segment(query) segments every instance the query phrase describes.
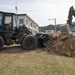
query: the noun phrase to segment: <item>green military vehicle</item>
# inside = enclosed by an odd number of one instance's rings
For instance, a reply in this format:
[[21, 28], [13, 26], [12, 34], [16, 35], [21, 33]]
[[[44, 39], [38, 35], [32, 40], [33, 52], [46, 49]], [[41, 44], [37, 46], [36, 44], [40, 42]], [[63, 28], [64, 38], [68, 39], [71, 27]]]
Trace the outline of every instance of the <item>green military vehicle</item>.
[[20, 26], [17, 28], [16, 14], [14, 13], [4, 12], [0, 12], [0, 50], [3, 49], [4, 45], [10, 45], [14, 43], [17, 44], [21, 44], [21, 46], [25, 49], [30, 50], [31, 49], [35, 49], [37, 46], [38, 45], [40, 44], [41, 46], [46, 47], [48, 45], [49, 39], [47, 34], [42, 34], [38, 33], [35, 35], [32, 34], [25, 25], [21, 26]]

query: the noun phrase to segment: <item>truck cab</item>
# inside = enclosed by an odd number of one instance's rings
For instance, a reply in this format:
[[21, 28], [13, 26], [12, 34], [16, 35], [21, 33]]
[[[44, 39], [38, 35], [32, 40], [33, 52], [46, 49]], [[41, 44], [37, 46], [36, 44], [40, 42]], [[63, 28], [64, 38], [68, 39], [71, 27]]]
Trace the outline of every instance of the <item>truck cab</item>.
[[15, 30], [17, 26], [16, 23], [16, 15], [13, 13], [4, 12], [0, 12], [0, 32], [3, 31], [3, 32], [6, 31], [10, 31], [8, 30], [12, 31]]

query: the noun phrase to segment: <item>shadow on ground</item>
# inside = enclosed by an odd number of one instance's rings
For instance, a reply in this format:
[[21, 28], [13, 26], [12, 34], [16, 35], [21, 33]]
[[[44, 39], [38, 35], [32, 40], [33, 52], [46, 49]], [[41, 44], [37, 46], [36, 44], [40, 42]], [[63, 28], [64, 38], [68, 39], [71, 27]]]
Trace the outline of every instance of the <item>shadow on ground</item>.
[[34, 52], [39, 53], [43, 51], [43, 48], [42, 47], [38, 48], [38, 47], [34, 50], [25, 50], [20, 46], [11, 46], [7, 47], [4, 47], [0, 52], [0, 54], [9, 53], [26, 53], [32, 51], [36, 51]]

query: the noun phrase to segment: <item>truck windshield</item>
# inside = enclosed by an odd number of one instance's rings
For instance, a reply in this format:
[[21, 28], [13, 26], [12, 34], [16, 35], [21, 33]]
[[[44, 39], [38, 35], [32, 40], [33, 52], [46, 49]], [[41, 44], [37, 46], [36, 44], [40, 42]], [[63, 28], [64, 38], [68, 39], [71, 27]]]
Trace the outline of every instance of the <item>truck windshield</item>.
[[2, 14], [0, 12], [0, 25], [2, 25]]

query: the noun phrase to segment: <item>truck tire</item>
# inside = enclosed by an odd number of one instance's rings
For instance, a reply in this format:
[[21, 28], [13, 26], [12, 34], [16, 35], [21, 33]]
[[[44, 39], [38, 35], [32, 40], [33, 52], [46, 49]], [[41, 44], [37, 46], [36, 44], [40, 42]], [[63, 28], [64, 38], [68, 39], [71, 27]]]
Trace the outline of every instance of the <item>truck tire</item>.
[[4, 40], [0, 35], [0, 50], [2, 50], [4, 46]]
[[21, 44], [23, 48], [27, 50], [31, 50], [35, 49], [37, 45], [37, 41], [36, 37], [35, 37], [31, 35], [28, 35], [24, 37], [22, 41], [22, 44]]

